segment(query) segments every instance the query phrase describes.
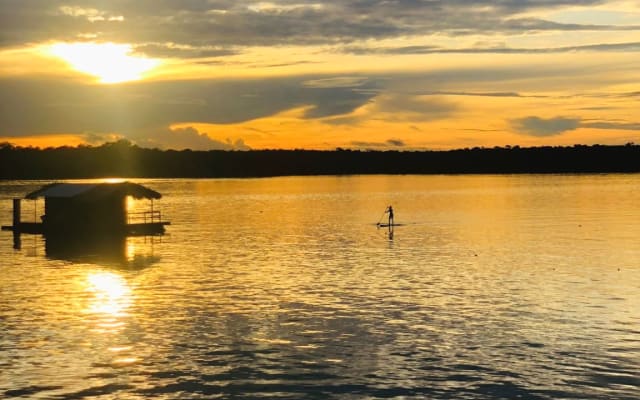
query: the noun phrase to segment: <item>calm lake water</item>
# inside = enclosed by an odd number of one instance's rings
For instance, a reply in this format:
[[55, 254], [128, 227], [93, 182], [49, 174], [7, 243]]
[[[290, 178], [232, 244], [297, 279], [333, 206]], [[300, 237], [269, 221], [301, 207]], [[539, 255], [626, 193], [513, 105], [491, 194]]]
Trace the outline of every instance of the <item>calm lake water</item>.
[[[70, 399], [308, 398], [595, 399], [640, 399], [640, 175], [479, 176], [371, 176], [204, 180], [137, 180], [165, 196], [157, 205], [172, 224], [163, 237], [131, 238], [102, 247], [77, 242], [54, 249], [40, 236], [23, 235], [17, 251], [11, 232], [0, 233], [0, 397]], [[11, 197], [20, 197], [47, 182], [0, 182], [0, 224], [11, 225]], [[375, 227], [388, 204], [394, 204], [396, 222], [404, 224], [391, 231]], [[23, 202], [23, 219], [41, 214], [43, 203]]]

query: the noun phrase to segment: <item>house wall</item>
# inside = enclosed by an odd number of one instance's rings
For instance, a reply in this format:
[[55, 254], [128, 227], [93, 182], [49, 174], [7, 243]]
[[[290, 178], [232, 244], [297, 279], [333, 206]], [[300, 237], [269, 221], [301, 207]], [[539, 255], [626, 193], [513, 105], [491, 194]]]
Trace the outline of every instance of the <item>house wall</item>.
[[86, 197], [80, 196], [69, 198], [45, 198], [45, 215], [43, 219], [46, 231], [75, 231], [108, 232], [116, 232], [124, 230], [126, 222], [126, 197], [116, 193], [111, 195]]

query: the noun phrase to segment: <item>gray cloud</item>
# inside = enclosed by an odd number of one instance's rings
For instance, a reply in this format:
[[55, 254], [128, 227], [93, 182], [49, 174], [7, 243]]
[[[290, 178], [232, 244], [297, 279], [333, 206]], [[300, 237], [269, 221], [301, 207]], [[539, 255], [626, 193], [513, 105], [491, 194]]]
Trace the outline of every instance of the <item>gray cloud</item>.
[[310, 80], [303, 82], [304, 86], [314, 88], [325, 88], [348, 87], [357, 87], [361, 86], [366, 82], [367, 78], [359, 76], [339, 76], [341, 77], [336, 77], [317, 79]]
[[389, 139], [383, 142], [376, 142], [354, 141], [350, 142], [351, 145], [359, 149], [376, 150], [389, 150], [405, 148], [407, 143], [399, 139]]
[[631, 92], [619, 94], [619, 97], [640, 97], [640, 91], [636, 92]]
[[585, 122], [580, 125], [583, 127], [598, 129], [609, 130], [621, 130], [640, 131], [640, 123], [614, 122]]
[[551, 47], [541, 48], [515, 48], [503, 46], [493, 47], [445, 48], [427, 45], [423, 46], [383, 47], [377, 47], [346, 46], [339, 49], [342, 52], [359, 55], [370, 54], [402, 55], [421, 54], [530, 54], [558, 53], [577, 52], [587, 52], [591, 51], [600, 52], [636, 52], [640, 51], [640, 42], [626, 42], [624, 43], [606, 43], [576, 46]]
[[558, 117], [547, 119], [534, 116], [530, 116], [528, 117], [511, 120], [511, 125], [516, 132], [527, 135], [541, 137], [559, 135], [565, 132], [577, 129], [580, 125], [580, 119], [574, 118]]
[[405, 142], [399, 139], [390, 139], [385, 142], [388, 144], [397, 147], [402, 147], [406, 146]]
[[160, 127], [143, 130], [130, 133], [126, 136], [121, 134], [93, 133], [89, 133], [81, 134], [87, 144], [94, 145], [98, 145], [123, 139], [131, 141], [141, 147], [150, 148], [168, 149], [181, 150], [185, 149], [198, 150], [237, 150], [244, 151], [252, 149], [241, 139], [232, 140], [228, 138], [224, 141], [213, 139], [205, 133], [202, 133], [191, 127], [172, 129]]
[[221, 141], [211, 139], [207, 134], [198, 132], [195, 128], [189, 127], [181, 129], [162, 129], [151, 131], [145, 134], [135, 134], [130, 137], [137, 144], [142, 147], [153, 148], [183, 150], [181, 149], [204, 150], [250, 150], [250, 147], [246, 145], [242, 139]]
[[[64, 1], [36, 0], [3, 0], [0, 4], [0, 46], [14, 46], [50, 40], [76, 40], [87, 34], [97, 35], [95, 40], [134, 43], [142, 53], [179, 57], [193, 57], [199, 54], [214, 56], [237, 50], [233, 46], [303, 44], [341, 44], [367, 39], [383, 39], [404, 36], [437, 34], [454, 35], [509, 33], [517, 34], [535, 31], [599, 30], [639, 30], [640, 26], [621, 26], [564, 24], [538, 19], [517, 17], [521, 12], [567, 6], [586, 6], [604, 4], [604, 0], [381, 0], [338, 0], [330, 2], [307, 0], [277, 0], [267, 3], [245, 0], [116, 0], [107, 2], [100, 0], [86, 0], [81, 2], [82, 6]], [[396, 54], [441, 51], [435, 47], [388, 49]], [[625, 47], [617, 49], [614, 44], [609, 50], [624, 51]], [[171, 43], [178, 46], [168, 47], [163, 43]]]
[[444, 91], [427, 91], [423, 92], [417, 92], [414, 94], [418, 95], [441, 96], [439, 95], [454, 96], [460, 96], [483, 97], [502, 97], [525, 98], [542, 98], [547, 96], [529, 95], [525, 95], [515, 92], [484, 92]]
[[93, 133], [89, 132], [91, 133], [86, 133], [82, 135], [86, 143], [92, 145], [100, 145], [107, 142], [111, 142], [119, 140], [124, 138], [123, 136], [116, 134], [105, 134]]
[[149, 43], [147, 44], [135, 46], [135, 53], [157, 58], [180, 58], [184, 59], [191, 58], [214, 58], [234, 55], [239, 53], [240, 51], [228, 48], [205, 46], [198, 47], [186, 46], [178, 46], [171, 43]]
[[285, 62], [280, 63], [264, 64], [254, 64], [249, 66], [252, 68], [273, 68], [288, 67], [296, 65], [312, 64], [316, 64], [317, 62], [312, 61], [308, 61], [302, 60], [303, 61]]
[[588, 128], [606, 130], [619, 130], [640, 131], [640, 123], [636, 122], [618, 121], [594, 121], [577, 118], [558, 117], [547, 119], [534, 116], [524, 118], [516, 119], [510, 121], [511, 126], [516, 132], [527, 135], [541, 137], [557, 135], [580, 128]]

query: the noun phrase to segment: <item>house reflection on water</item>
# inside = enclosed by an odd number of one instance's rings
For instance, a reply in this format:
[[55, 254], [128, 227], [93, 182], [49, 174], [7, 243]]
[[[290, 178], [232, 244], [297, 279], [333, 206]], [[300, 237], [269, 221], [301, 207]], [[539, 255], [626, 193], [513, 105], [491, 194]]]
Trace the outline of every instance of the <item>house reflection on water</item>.
[[[46, 257], [71, 261], [109, 263], [143, 266], [158, 261], [153, 254], [153, 246], [165, 232], [165, 227], [169, 222], [163, 221], [160, 210], [154, 208], [153, 200], [161, 198], [161, 194], [138, 184], [127, 182], [117, 183], [55, 183], [46, 185], [24, 197], [34, 201], [34, 215], [37, 208], [35, 202], [40, 198], [44, 198], [44, 215], [40, 216], [40, 221], [26, 222], [21, 219], [21, 199], [13, 199], [13, 226], [3, 227], [3, 230], [12, 230], [14, 234], [14, 248], [20, 249], [22, 245], [20, 235], [26, 233], [44, 235]], [[130, 199], [148, 199], [151, 205], [146, 209], [140, 210], [130, 207], [137, 202]]]
[[127, 237], [122, 235], [95, 237], [73, 238], [44, 234], [44, 241], [45, 254], [47, 258], [75, 262], [122, 266], [129, 267], [145, 267], [157, 263], [161, 258], [154, 253], [155, 246], [161, 242], [160, 237], [150, 236]]

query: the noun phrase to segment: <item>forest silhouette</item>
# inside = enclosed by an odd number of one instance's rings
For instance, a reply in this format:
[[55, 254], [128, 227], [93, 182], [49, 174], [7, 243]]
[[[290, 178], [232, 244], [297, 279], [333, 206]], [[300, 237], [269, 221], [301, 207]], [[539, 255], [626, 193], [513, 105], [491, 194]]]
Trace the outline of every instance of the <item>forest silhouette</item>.
[[0, 179], [69, 179], [114, 177], [165, 178], [255, 177], [294, 175], [396, 174], [438, 174], [587, 173], [640, 172], [640, 145], [629, 143], [625, 145], [578, 145], [562, 147], [517, 147], [471, 148], [442, 151], [366, 151], [337, 149], [333, 151], [303, 150], [200, 151], [186, 150], [161, 150], [138, 147], [125, 139], [97, 146], [89, 146], [48, 148], [20, 147], [7, 143], [0, 144]]

